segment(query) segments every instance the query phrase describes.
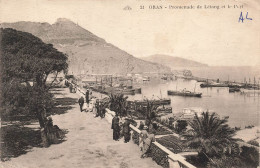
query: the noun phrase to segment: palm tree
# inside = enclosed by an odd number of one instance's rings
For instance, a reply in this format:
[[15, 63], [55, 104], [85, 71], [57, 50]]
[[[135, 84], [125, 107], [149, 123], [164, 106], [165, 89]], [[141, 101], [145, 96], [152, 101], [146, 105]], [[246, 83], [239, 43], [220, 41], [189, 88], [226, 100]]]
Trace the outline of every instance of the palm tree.
[[145, 109], [145, 116], [147, 123], [148, 127], [151, 123], [156, 117], [157, 116], [156, 111], [158, 107], [158, 105], [154, 104], [154, 101], [152, 100], [148, 100], [147, 98], [146, 102], [147, 100], [147, 105]]
[[209, 112], [203, 112], [201, 117], [199, 117], [196, 113], [194, 120], [188, 122], [190, 126], [192, 129], [187, 132], [188, 133], [183, 136], [186, 138], [186, 144], [190, 147], [192, 147], [198, 149], [199, 154], [206, 156], [211, 162], [213, 157], [217, 156], [221, 156], [229, 151], [230, 152], [232, 147], [236, 141], [233, 137], [235, 134], [235, 130], [229, 127], [227, 123], [228, 122], [227, 118], [223, 119], [221, 119], [214, 113], [210, 114]]
[[117, 112], [115, 113], [119, 115], [120, 116], [125, 116], [127, 115], [128, 107], [127, 98], [129, 97], [124, 97], [124, 95], [122, 94], [111, 94], [109, 97], [110, 108], [111, 110]]

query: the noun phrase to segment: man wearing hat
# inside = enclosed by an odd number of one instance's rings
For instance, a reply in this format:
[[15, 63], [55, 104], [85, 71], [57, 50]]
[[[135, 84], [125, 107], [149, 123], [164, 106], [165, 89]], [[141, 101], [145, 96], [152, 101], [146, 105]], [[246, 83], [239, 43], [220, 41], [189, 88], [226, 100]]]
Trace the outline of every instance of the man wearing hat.
[[96, 116], [95, 117], [101, 116], [100, 115], [100, 106], [99, 99], [97, 99], [95, 104], [96, 112]]
[[83, 111], [84, 99], [82, 95], [81, 97], [78, 101], [80, 108], [81, 113]]
[[112, 120], [112, 124], [111, 129], [113, 129], [113, 140], [114, 140], [118, 141], [120, 136], [120, 130], [119, 121], [118, 114], [116, 114], [114, 118]]
[[131, 138], [130, 131], [130, 123], [128, 119], [129, 118], [125, 118], [125, 121], [123, 125], [123, 129], [124, 141], [126, 143], [130, 141], [130, 136]]

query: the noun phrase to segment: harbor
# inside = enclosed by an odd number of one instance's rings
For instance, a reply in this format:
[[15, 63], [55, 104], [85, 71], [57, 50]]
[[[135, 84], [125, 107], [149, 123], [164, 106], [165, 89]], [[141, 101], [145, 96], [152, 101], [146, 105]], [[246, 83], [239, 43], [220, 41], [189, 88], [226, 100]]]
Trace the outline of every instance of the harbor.
[[[203, 81], [199, 82], [193, 79], [186, 80], [188, 79], [178, 77], [170, 78], [170, 80], [165, 80], [165, 74], [161, 77], [150, 77], [150, 81], [135, 80], [137, 79], [133, 77], [128, 77], [127, 79], [119, 77], [107, 77], [104, 74], [101, 80], [101, 76], [88, 86], [84, 85], [83, 87], [92, 89], [105, 95], [121, 93], [127, 95], [129, 101], [139, 103], [139, 104], [146, 99], [157, 101], [159, 105], [163, 108], [163, 105], [168, 105], [172, 111], [172, 115], [180, 113], [185, 108], [189, 108], [198, 107], [210, 110], [212, 110], [221, 116], [229, 116], [229, 124], [233, 127], [245, 128], [246, 126], [250, 125], [259, 126], [258, 118], [260, 91], [256, 89], [255, 90], [249, 89], [239, 88], [239, 91], [230, 91], [235, 88], [220, 84], [213, 87], [200, 87], [204, 83]], [[169, 108], [167, 108], [165, 115], [172, 117], [169, 114]], [[134, 88], [138, 88], [142, 91], [136, 93]], [[176, 92], [176, 94], [172, 94], [172, 90]], [[223, 100], [229, 103], [223, 104]], [[157, 100], [166, 100], [160, 102]], [[111, 85], [111, 78], [113, 83]], [[111, 87], [112, 85], [117, 87]], [[120, 90], [116, 88], [122, 88]], [[121, 91], [125, 89], [125, 92]]]

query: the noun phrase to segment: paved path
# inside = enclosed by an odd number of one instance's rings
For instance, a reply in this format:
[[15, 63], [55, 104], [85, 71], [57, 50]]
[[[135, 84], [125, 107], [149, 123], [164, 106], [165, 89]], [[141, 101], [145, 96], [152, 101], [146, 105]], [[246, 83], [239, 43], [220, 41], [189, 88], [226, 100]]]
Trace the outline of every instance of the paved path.
[[[131, 141], [128, 143], [124, 143], [122, 139], [119, 141], [112, 141], [112, 134], [111, 125], [104, 119], [94, 118], [92, 113], [80, 112], [78, 104], [74, 104], [72, 109], [65, 114], [53, 116], [54, 125], [55, 123], [62, 129], [66, 129], [69, 131], [67, 135], [67, 140], [60, 144], [52, 145], [48, 148], [34, 148], [29, 152], [16, 158], [13, 158], [9, 161], [0, 163], [0, 167], [9, 168], [82, 168], [139, 168], [160, 168], [151, 158], [140, 159], [141, 152], [139, 150], [138, 146]], [[63, 89], [63, 95], [57, 95], [60, 97], [65, 97], [78, 98], [78, 94], [68, 93], [68, 89]]]

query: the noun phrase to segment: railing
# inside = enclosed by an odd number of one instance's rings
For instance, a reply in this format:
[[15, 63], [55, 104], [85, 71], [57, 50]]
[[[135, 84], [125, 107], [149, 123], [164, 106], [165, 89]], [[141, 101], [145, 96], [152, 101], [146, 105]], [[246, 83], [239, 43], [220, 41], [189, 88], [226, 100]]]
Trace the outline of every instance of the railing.
[[[159, 143], [157, 142], [152, 142], [150, 150], [152, 155], [151, 156], [154, 161], [159, 165], [160, 165], [165, 168], [197, 168], [185, 160], [185, 157], [182, 156], [183, 155], [185, 156], [185, 154], [175, 154]], [[131, 124], [130, 123], [130, 127], [133, 132], [132, 135], [132, 139], [134, 143], [139, 145], [139, 135], [141, 132], [140, 130]], [[112, 120], [115, 115], [115, 112], [110, 110], [106, 108], [106, 113], [105, 117], [108, 122], [112, 124]], [[80, 93], [84, 94], [79, 87], [76, 87], [76, 88]]]
[[168, 155], [170, 166], [171, 167], [175, 168], [177, 164], [176, 162], [178, 162], [179, 165], [177, 165], [181, 168], [196, 168], [196, 167], [185, 160], [185, 158], [178, 154], [173, 154], [175, 155]]
[[[160, 165], [165, 168], [197, 168], [185, 160], [187, 159], [181, 155], [185, 155], [185, 153], [179, 154], [175, 154], [159, 143], [157, 142], [153, 142], [150, 150], [152, 159], [159, 165]], [[132, 125], [130, 124], [131, 129], [133, 130], [132, 139], [135, 142], [133, 143], [139, 144], [139, 135], [141, 132], [141, 131]], [[196, 154], [193, 151], [192, 155]]]

